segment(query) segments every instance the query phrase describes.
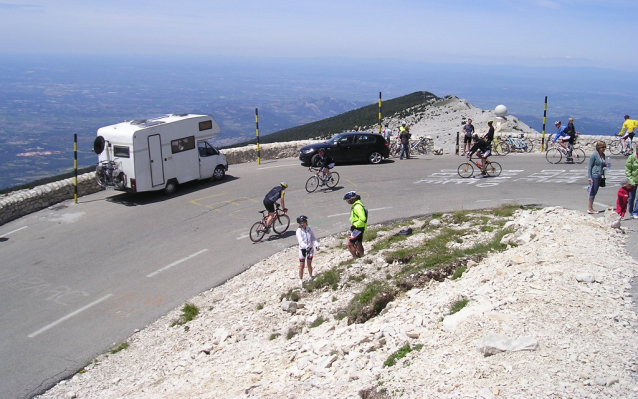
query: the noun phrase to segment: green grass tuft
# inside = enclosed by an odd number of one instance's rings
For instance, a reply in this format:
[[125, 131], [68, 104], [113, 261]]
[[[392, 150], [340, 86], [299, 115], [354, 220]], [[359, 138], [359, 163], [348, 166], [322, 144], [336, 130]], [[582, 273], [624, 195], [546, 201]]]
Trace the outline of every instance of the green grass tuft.
[[409, 353], [413, 351], [420, 351], [424, 345], [418, 344], [413, 347], [410, 346], [410, 344], [407, 344], [402, 347], [389, 356], [387, 360], [384, 362], [384, 366], [389, 367], [394, 366], [398, 360], [405, 357]]

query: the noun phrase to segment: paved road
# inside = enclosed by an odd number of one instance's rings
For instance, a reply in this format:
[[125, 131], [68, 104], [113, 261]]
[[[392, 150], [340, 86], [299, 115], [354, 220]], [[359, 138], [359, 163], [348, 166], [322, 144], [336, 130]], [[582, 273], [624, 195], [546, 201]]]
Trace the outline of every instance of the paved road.
[[[526, 154], [492, 158], [502, 164], [504, 171], [500, 178], [460, 179], [455, 171], [463, 158], [452, 156], [423, 156], [417, 159], [388, 161], [380, 165], [346, 165], [336, 167], [342, 179], [335, 189], [306, 194], [304, 184], [310, 173], [293, 159], [230, 166], [229, 176], [221, 182], [192, 184], [181, 187], [177, 195], [169, 198], [157, 193], [130, 195], [108, 191], [80, 198], [79, 205], [69, 201], [0, 226], [0, 360], [0, 398], [27, 398], [42, 392], [60, 380], [76, 372], [97, 356], [199, 293], [220, 284], [264, 258], [296, 243], [294, 218], [306, 214], [319, 238], [348, 229], [349, 206], [341, 199], [348, 190], [358, 190], [370, 212], [371, 224], [437, 212], [490, 207], [503, 203], [557, 205], [580, 210], [586, 210], [586, 165], [549, 165], [541, 155]], [[257, 220], [263, 195], [282, 179], [290, 183], [285, 199], [293, 222], [289, 233], [254, 245], [248, 238], [248, 228]], [[616, 185], [623, 177], [622, 171], [612, 171], [607, 176], [608, 188], [602, 189], [597, 198], [598, 208], [615, 205]]]

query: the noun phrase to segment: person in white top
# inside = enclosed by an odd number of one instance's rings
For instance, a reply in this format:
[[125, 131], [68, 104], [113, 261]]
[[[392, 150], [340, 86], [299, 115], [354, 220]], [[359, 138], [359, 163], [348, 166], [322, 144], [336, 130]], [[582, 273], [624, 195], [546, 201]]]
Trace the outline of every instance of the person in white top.
[[393, 137], [393, 132], [391, 128], [390, 129], [387, 123], [382, 131], [382, 134], [388, 143], [390, 142], [392, 135]]
[[312, 261], [315, 249], [319, 251], [319, 244], [312, 230], [308, 225], [308, 218], [302, 214], [296, 219], [299, 226], [295, 233], [298, 241], [299, 247], [299, 284], [303, 285], [303, 275], [305, 266], [307, 266], [311, 281], [314, 278], [312, 266]]

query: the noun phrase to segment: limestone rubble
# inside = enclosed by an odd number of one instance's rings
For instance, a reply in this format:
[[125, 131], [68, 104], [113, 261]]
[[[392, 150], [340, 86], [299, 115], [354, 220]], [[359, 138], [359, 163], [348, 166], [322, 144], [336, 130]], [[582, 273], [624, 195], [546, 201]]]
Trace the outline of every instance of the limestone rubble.
[[[376, 317], [363, 324], [348, 324], [346, 319], [336, 320], [335, 315], [362, 286], [354, 280], [335, 291], [305, 293], [295, 306], [281, 301], [282, 295], [298, 287], [296, 251], [294, 246], [264, 260], [222, 285], [203, 293], [189, 301], [199, 307], [201, 315], [184, 326], [170, 326], [181, 313], [179, 308], [129, 338], [129, 347], [113, 355], [104, 355], [68, 381], [61, 382], [39, 398], [383, 398], [638, 398], [638, 319], [629, 291], [631, 278], [638, 274], [638, 264], [623, 248], [627, 228], [611, 229], [605, 219], [558, 208], [519, 211], [509, 224], [516, 232], [502, 238], [513, 247], [475, 262], [468, 261], [468, 269], [460, 279], [429, 283], [399, 296]], [[342, 244], [343, 236], [323, 238], [314, 265], [320, 273], [350, 258]], [[386, 263], [380, 253], [370, 254], [350, 265], [352, 275], [378, 278], [401, 265]], [[407, 342], [414, 350], [391, 367], [384, 367], [385, 360]], [[450, 224], [444, 217], [434, 221], [412, 220], [412, 227]], [[460, 312], [448, 316], [450, 305], [462, 297], [469, 302]], [[416, 232], [404, 242], [423, 242], [428, 236]], [[316, 328], [309, 326], [320, 318], [327, 320]], [[484, 233], [476, 233], [471, 240], [481, 240]]]

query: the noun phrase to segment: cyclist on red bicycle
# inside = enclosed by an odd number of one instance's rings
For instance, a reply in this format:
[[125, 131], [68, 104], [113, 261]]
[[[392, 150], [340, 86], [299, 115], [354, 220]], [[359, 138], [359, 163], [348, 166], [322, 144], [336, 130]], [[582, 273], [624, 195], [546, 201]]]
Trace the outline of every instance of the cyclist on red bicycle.
[[309, 170], [313, 167], [318, 167], [319, 169], [316, 174], [319, 175], [320, 172], [322, 172], [324, 180], [329, 176], [330, 170], [335, 166], [334, 160], [326, 154], [324, 148], [320, 148], [318, 151], [318, 156]]
[[268, 213], [266, 221], [266, 227], [268, 232], [274, 218], [275, 214], [275, 206], [279, 207], [279, 204], [275, 201], [281, 199], [281, 205], [283, 208], [284, 212], [286, 212], [284, 197], [285, 193], [285, 189], [289, 186], [286, 182], [281, 182], [280, 185], [275, 187], [268, 192], [264, 198], [263, 203]]
[[471, 149], [467, 156], [468, 159], [471, 159], [471, 157], [475, 152], [479, 152], [480, 161], [476, 163], [480, 166], [481, 172], [483, 176], [487, 175], [485, 168], [486, 164], [485, 160], [491, 155], [491, 148], [487, 141], [481, 138], [479, 138], [478, 134], [474, 134], [473, 137], [474, 144]]

